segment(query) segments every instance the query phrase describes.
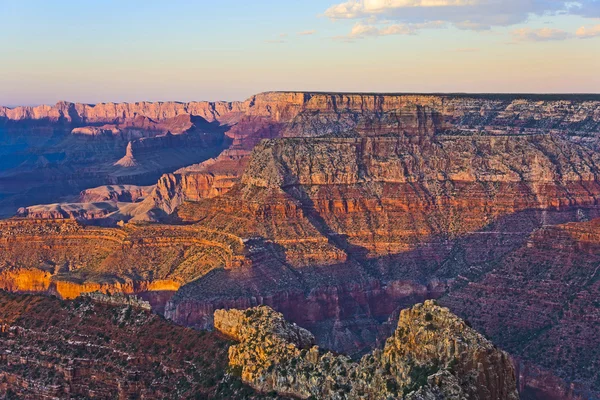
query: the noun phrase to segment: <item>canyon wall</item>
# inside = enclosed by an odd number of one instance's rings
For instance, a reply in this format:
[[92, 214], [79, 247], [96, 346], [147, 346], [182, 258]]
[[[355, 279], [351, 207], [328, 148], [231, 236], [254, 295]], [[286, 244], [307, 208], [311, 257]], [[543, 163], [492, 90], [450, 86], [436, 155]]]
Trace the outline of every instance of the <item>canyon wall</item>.
[[241, 239], [212, 232], [206, 236], [192, 228], [183, 227], [139, 226], [120, 229], [91, 227], [85, 227], [72, 220], [30, 220], [9, 220], [0, 222], [0, 288], [11, 291], [50, 293], [66, 299], [73, 299], [84, 293], [95, 292], [135, 294], [150, 292], [174, 293], [183, 284], [198, 278], [215, 268], [225, 267], [230, 268], [240, 262], [242, 247]]

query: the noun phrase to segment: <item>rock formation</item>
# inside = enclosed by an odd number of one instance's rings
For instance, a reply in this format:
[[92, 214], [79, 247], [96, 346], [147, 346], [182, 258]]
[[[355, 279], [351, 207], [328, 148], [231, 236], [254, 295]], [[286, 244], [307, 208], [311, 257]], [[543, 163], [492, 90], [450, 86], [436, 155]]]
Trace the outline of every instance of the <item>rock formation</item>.
[[[62, 201], [65, 197], [74, 196], [82, 190], [95, 186], [128, 184], [153, 185], [163, 173], [206, 160], [219, 154], [228, 144], [228, 139], [223, 134], [222, 129], [211, 125], [205, 120], [187, 115], [164, 122], [134, 125], [121, 125], [109, 134], [99, 133], [95, 131], [109, 132], [103, 127], [73, 127], [73, 123], [32, 120], [4, 121], [0, 117], [0, 155], [3, 159], [0, 163], [0, 191], [4, 195], [0, 199], [0, 215], [13, 214], [19, 207]], [[138, 123], [139, 118], [135, 118], [133, 122]]]
[[125, 156], [119, 160], [113, 165], [118, 166], [125, 168], [129, 168], [136, 167], [138, 164], [134, 156], [132, 147], [132, 142], [129, 142], [127, 146]]
[[[216, 268], [231, 267], [242, 261], [242, 243], [232, 236], [221, 236], [218, 232], [208, 233], [207, 237], [193, 227], [129, 226], [122, 228], [108, 228], [86, 227], [72, 220], [39, 221], [41, 220], [11, 220], [0, 222], [0, 288], [11, 291], [30, 292], [43, 292], [56, 295], [70, 300], [83, 293], [99, 291], [112, 293], [145, 294], [152, 297], [159, 293], [172, 294], [183, 284], [194, 280]], [[162, 300], [152, 305], [161, 308], [166, 300]]]
[[154, 190], [154, 186], [117, 185], [109, 185], [86, 189], [79, 194], [77, 201], [81, 203], [91, 203], [108, 201], [121, 202], [131, 202], [135, 203], [144, 199]]
[[240, 372], [243, 381], [262, 392], [276, 391], [281, 394], [302, 398], [336, 399], [391, 398], [426, 399], [518, 399], [514, 369], [507, 354], [501, 351], [447, 310], [429, 301], [408, 310], [403, 310], [395, 334], [387, 340], [383, 348], [363, 357], [358, 363], [347, 357], [320, 350], [314, 343], [314, 337], [307, 331], [285, 321], [282, 316], [266, 306], [244, 310], [215, 311], [215, 329], [241, 343], [229, 347], [229, 366]]

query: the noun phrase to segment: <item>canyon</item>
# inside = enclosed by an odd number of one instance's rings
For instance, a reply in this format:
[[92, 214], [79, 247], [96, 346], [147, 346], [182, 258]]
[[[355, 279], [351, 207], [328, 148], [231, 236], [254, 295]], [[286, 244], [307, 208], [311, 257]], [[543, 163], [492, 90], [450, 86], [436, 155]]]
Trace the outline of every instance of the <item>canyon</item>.
[[[434, 298], [513, 356], [521, 398], [594, 399], [600, 394], [597, 332], [599, 325], [597, 246], [600, 186], [600, 97], [591, 95], [422, 95], [298, 93], [273, 92], [256, 95], [243, 102], [146, 103], [85, 105], [60, 102], [55, 106], [0, 108], [0, 139], [10, 155], [0, 169], [0, 200], [19, 216], [0, 221], [0, 287], [9, 291], [46, 293], [69, 299], [94, 291], [134, 294], [149, 302], [155, 310], [176, 323], [198, 329], [213, 328], [215, 310], [268, 305], [313, 334], [318, 346], [358, 357], [383, 343], [393, 332], [403, 309]], [[62, 192], [46, 191], [27, 176], [49, 174], [65, 182]], [[85, 156], [90, 181], [82, 181], [81, 157]], [[51, 151], [66, 148], [64, 159], [47, 158]], [[21, 156], [48, 152], [34, 161], [19, 162]], [[52, 204], [38, 203], [37, 190]], [[9, 150], [24, 143], [31, 147]]]

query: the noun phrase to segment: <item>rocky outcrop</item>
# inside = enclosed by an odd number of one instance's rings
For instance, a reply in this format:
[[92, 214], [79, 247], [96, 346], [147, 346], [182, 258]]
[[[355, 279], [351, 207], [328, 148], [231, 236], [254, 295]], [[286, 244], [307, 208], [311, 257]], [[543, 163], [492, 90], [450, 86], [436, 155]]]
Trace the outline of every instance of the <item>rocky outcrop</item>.
[[119, 209], [118, 204], [111, 202], [96, 202], [92, 203], [69, 203], [42, 205], [18, 208], [17, 212], [17, 216], [22, 218], [43, 219], [59, 219], [68, 218], [78, 220], [97, 220], [105, 218], [112, 214], [116, 213]]
[[129, 142], [127, 146], [125, 156], [118, 160], [114, 165], [117, 166], [125, 168], [130, 168], [138, 166], [138, 163], [135, 158], [133, 152], [133, 147], [132, 142]]
[[138, 203], [142, 201], [153, 192], [155, 186], [115, 185], [108, 185], [82, 191], [73, 203], [63, 203], [22, 207], [18, 209], [16, 215], [21, 218], [42, 219], [73, 219], [79, 221], [92, 222], [96, 224], [114, 225], [120, 221], [125, 221], [141, 219], [147, 219], [147, 210]]
[[198, 201], [204, 199], [208, 199], [219, 196], [228, 192], [237, 182], [239, 178], [236, 172], [231, 173], [226, 171], [215, 173], [207, 171], [198, 172], [169, 174], [163, 175], [159, 180], [154, 191], [146, 202], [151, 209], [155, 209], [163, 211], [167, 214], [171, 214], [186, 201]]
[[123, 306], [124, 305], [138, 308], [143, 309], [147, 311], [151, 311], [152, 309], [150, 302], [144, 300], [134, 295], [127, 296], [121, 293], [111, 294], [113, 293], [91, 292], [89, 293], [85, 293], [83, 296], [97, 302], [106, 304]]
[[242, 380], [262, 392], [276, 391], [281, 394], [304, 398], [337, 399], [383, 398], [498, 399], [517, 399], [515, 376], [509, 357], [451, 313], [430, 301], [401, 312], [397, 331], [386, 343], [382, 350], [376, 350], [356, 363], [344, 356], [322, 351], [314, 344], [314, 337], [307, 331], [285, 321], [282, 315], [266, 307], [245, 310], [215, 311], [215, 328], [240, 343], [229, 348], [229, 366], [239, 370]]
[[134, 203], [144, 199], [154, 190], [154, 186], [117, 185], [107, 185], [84, 190], [80, 193], [77, 199], [79, 203], [92, 203], [108, 201], [119, 202], [130, 202]]

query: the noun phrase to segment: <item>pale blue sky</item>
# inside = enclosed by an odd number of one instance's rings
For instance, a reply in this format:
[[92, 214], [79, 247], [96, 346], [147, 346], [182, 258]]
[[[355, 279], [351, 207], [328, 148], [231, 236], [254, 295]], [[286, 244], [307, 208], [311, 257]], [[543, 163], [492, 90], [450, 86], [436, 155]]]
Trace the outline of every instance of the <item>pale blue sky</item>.
[[243, 1], [239, 0], [201, 1], [98, 0], [82, 1], [0, 0], [0, 105], [52, 103], [61, 100], [86, 102], [160, 100], [242, 100], [254, 93], [270, 90], [366, 91], [404, 92], [600, 92], [600, 0], [566, 2], [558, 0], [375, 0], [348, 1], [330, 0]]

